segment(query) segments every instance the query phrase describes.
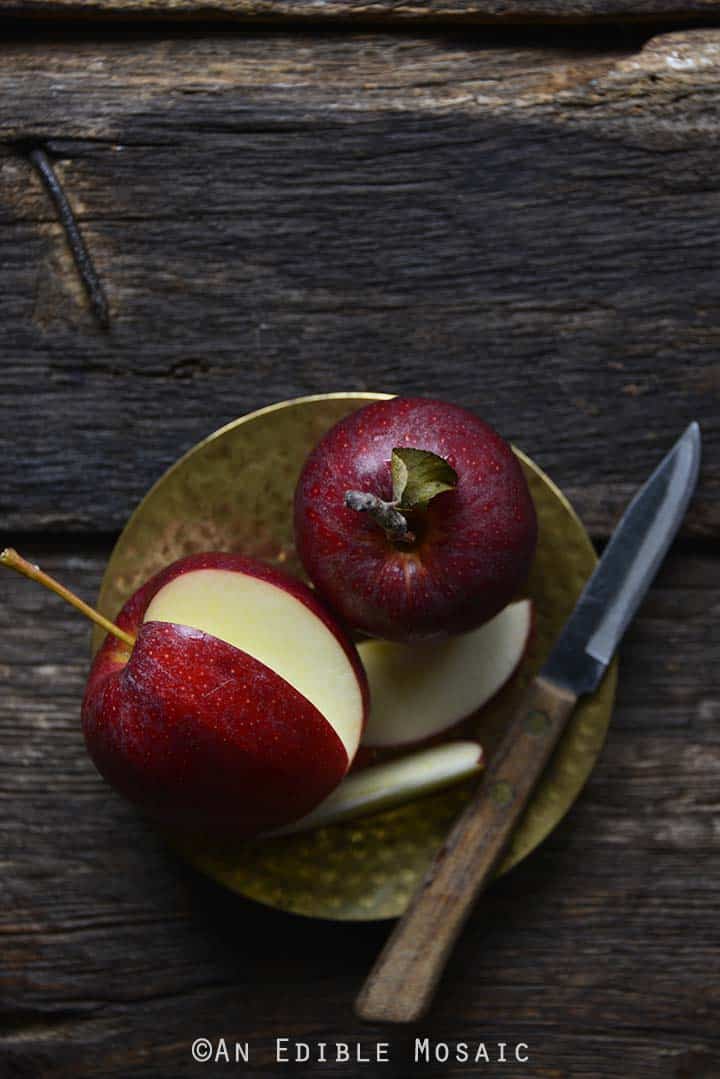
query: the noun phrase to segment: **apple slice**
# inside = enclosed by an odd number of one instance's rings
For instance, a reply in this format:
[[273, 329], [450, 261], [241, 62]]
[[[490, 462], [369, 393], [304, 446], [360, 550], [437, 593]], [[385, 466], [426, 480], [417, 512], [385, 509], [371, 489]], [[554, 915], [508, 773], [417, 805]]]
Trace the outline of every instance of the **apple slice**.
[[298, 821], [269, 833], [273, 836], [287, 835], [336, 823], [388, 809], [455, 784], [480, 772], [483, 765], [483, 750], [475, 741], [455, 741], [416, 752], [410, 755], [372, 766], [351, 774], [316, 808]]
[[454, 726], [486, 704], [511, 677], [525, 653], [532, 626], [532, 602], [525, 599], [510, 604], [491, 620], [474, 631], [442, 641], [409, 645], [379, 640], [367, 640], [360, 643], [358, 649], [367, 674], [370, 688], [370, 713], [362, 740], [363, 747], [387, 748], [423, 742]]

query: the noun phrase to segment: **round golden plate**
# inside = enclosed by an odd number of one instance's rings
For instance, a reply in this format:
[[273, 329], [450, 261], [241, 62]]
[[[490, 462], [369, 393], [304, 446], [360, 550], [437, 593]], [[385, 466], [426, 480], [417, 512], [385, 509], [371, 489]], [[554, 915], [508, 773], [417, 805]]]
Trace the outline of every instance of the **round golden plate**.
[[[237, 551], [278, 564], [292, 573], [303, 573], [294, 551], [291, 508], [295, 483], [305, 457], [326, 430], [346, 414], [386, 394], [344, 393], [305, 397], [264, 408], [224, 426], [184, 455], [150, 490], [131, 517], [113, 551], [100, 591], [99, 609], [111, 619], [145, 579], [175, 559], [192, 552], [215, 549]], [[472, 790], [470, 783], [379, 815], [294, 836], [204, 850], [180, 848], [180, 853], [197, 868], [242, 895], [276, 908], [309, 916], [343, 920], [371, 920], [400, 916], [430, 859]], [[529, 651], [516, 678], [470, 725], [490, 756], [511, 713], [513, 703], [543, 661], [598, 559], [584, 528], [563, 494], [527, 456], [518, 451], [539, 515], [539, 545], [527, 589], [535, 604], [535, 630]], [[504, 873], [521, 860], [548, 835], [576, 799], [602, 747], [612, 710], [617, 674], [614, 663], [597, 692], [580, 703], [522, 820], [499, 872]], [[93, 640], [96, 649], [103, 637], [101, 630]]]

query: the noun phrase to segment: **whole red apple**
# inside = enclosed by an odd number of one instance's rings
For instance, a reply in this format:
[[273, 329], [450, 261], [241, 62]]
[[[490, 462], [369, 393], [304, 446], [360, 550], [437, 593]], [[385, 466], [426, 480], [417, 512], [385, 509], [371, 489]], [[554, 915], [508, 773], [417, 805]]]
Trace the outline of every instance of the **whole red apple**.
[[320, 594], [347, 623], [371, 635], [397, 641], [411, 642], [468, 631], [491, 619], [511, 600], [528, 573], [536, 546], [537, 526], [535, 510], [520, 463], [509, 445], [489, 425], [464, 408], [437, 400], [399, 397], [370, 404], [345, 418], [329, 431], [308, 457], [296, 488], [294, 517], [296, 545], [306, 570]]
[[93, 663], [82, 707], [82, 722], [87, 748], [100, 773], [123, 795], [164, 824], [187, 833], [245, 836], [292, 822], [316, 807], [343, 779], [357, 750], [367, 710], [367, 681], [353, 644], [305, 585], [261, 563], [230, 554], [208, 553], [183, 558], [146, 582], [123, 607], [115, 625], [137, 639], [132, 647], [109, 634]]

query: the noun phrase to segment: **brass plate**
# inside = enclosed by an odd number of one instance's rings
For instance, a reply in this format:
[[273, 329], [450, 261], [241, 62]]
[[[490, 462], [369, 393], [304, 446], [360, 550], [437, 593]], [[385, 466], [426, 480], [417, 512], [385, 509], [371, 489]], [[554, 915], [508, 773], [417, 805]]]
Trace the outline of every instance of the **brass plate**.
[[[295, 483], [306, 454], [330, 426], [351, 411], [386, 394], [352, 393], [311, 396], [280, 403], [245, 416], [218, 430], [182, 457], [151, 489], [131, 517], [112, 554], [100, 591], [99, 608], [112, 619], [128, 597], [153, 573], [184, 554], [211, 549], [241, 551], [301, 573], [293, 544], [291, 505]], [[236, 892], [270, 906], [308, 916], [345, 920], [368, 920], [400, 916], [434, 852], [473, 788], [471, 783], [379, 815], [283, 839], [247, 842], [233, 848], [179, 850], [194, 866]], [[471, 725], [490, 756], [519, 694], [543, 661], [598, 559], [584, 527], [561, 492], [534, 463], [518, 450], [539, 516], [539, 546], [527, 589], [535, 604], [535, 629], [532, 645], [516, 678]], [[507, 872], [547, 836], [575, 801], [602, 747], [611, 715], [617, 672], [614, 663], [596, 694], [581, 702], [522, 820], [499, 872]], [[95, 650], [103, 638], [101, 630], [93, 640]]]

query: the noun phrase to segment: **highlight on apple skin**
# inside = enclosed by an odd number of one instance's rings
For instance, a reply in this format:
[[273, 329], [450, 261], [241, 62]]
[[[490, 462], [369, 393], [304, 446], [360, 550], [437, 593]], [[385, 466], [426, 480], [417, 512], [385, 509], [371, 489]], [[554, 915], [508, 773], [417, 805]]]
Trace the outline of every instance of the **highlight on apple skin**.
[[398, 397], [370, 404], [344, 418], [327, 433], [311, 453], [303, 469], [295, 492], [294, 519], [296, 546], [306, 570], [322, 598], [351, 626], [385, 640], [409, 642], [440, 638], [472, 630], [492, 618], [510, 602], [527, 576], [536, 547], [537, 523], [533, 502], [520, 464], [508, 443], [473, 413], [456, 405], [429, 399]]
[[279, 827], [305, 816], [342, 781], [358, 748], [368, 709], [367, 681], [353, 643], [305, 585], [266, 565], [234, 554], [210, 552], [182, 558], [146, 582], [126, 603], [115, 624], [137, 638], [133, 648], [109, 634], [92, 665], [82, 708], [82, 723], [87, 749], [98, 770], [114, 788], [160, 823], [174, 830], [241, 838]]

